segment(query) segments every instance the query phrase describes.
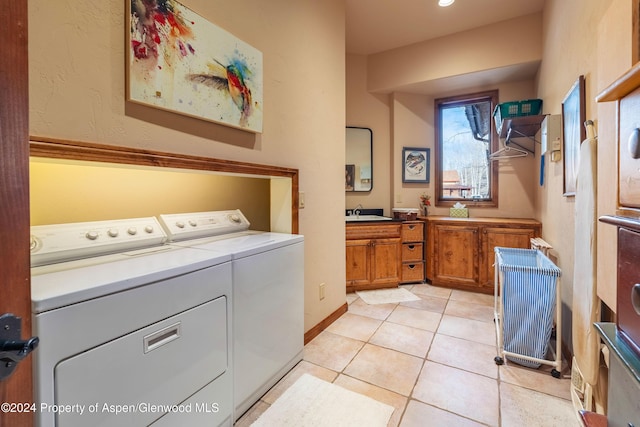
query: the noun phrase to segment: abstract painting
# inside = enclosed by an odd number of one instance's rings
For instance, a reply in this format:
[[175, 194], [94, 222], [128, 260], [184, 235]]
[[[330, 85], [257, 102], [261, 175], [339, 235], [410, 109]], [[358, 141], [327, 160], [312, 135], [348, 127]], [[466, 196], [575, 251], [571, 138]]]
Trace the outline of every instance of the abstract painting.
[[127, 100], [253, 132], [262, 132], [263, 104], [263, 68], [261, 52], [205, 19], [175, 0], [129, 0], [127, 14]]

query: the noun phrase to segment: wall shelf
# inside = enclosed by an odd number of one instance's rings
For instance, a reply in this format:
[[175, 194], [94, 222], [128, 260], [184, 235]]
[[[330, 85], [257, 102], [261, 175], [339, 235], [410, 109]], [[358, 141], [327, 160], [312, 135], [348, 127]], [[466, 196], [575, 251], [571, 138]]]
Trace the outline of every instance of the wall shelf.
[[506, 137], [510, 128], [512, 131], [512, 137], [533, 137], [540, 128], [541, 124], [545, 117], [545, 115], [534, 115], [530, 116], [524, 116], [507, 118], [503, 119], [499, 134], [500, 138], [506, 138]]
[[534, 152], [535, 144], [529, 148], [510, 140], [513, 138], [528, 138], [535, 142], [540, 142], [535, 139], [536, 134], [540, 129], [541, 125], [546, 115], [532, 115], [530, 116], [523, 116], [507, 118], [503, 119], [502, 124], [499, 130], [499, 136], [501, 139], [505, 139], [505, 145], [512, 144], [533, 154]]

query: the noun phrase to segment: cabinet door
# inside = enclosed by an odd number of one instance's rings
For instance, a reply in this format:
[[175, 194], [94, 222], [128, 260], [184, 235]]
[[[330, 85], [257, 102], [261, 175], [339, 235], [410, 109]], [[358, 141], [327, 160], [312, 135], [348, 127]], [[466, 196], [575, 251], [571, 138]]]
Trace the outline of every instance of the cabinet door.
[[495, 256], [494, 247], [521, 248], [531, 248], [530, 239], [537, 236], [535, 229], [526, 227], [497, 227], [493, 228], [489, 227], [485, 227], [481, 233], [482, 243], [482, 257], [480, 269], [481, 274], [480, 281], [481, 287], [485, 287], [494, 288], [494, 272]]
[[400, 278], [400, 264], [401, 250], [400, 239], [377, 239], [372, 240], [371, 267], [371, 285], [375, 287], [382, 285], [397, 285]]
[[445, 285], [449, 283], [478, 287], [478, 282], [479, 247], [478, 226], [456, 225], [455, 226], [435, 224], [434, 229], [434, 275], [433, 282]]
[[356, 286], [367, 285], [370, 283], [371, 259], [371, 240], [367, 239], [361, 240], [346, 240], [346, 280], [347, 288]]
[[640, 118], [638, 114], [638, 109], [640, 106], [640, 87], [625, 97], [620, 100], [619, 109], [620, 121], [618, 157], [619, 159], [619, 203], [621, 208], [640, 208], [640, 159], [630, 153], [630, 138], [640, 126]]

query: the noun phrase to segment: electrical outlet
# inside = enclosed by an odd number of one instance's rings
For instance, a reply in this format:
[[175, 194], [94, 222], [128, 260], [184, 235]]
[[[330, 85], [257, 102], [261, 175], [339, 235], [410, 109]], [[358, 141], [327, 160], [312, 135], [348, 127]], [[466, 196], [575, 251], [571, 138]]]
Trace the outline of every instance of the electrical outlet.
[[319, 299], [322, 300], [325, 298], [325, 283], [321, 283], [319, 286]]
[[396, 203], [402, 203], [402, 195], [401, 193], [397, 193], [395, 199], [396, 197]]

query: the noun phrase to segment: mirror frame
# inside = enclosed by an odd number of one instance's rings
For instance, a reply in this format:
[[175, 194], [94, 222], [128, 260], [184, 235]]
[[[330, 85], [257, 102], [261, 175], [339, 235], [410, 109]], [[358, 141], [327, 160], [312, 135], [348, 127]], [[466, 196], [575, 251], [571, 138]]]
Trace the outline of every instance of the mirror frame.
[[[364, 192], [371, 192], [373, 188], [373, 133], [371, 129], [363, 127], [347, 126], [346, 128], [345, 151], [345, 193]], [[369, 186], [365, 189], [356, 189], [355, 182], [356, 176], [361, 176], [361, 170], [356, 163], [349, 164], [347, 152], [349, 145], [358, 142], [363, 143], [363, 141], [368, 138], [369, 158]]]

